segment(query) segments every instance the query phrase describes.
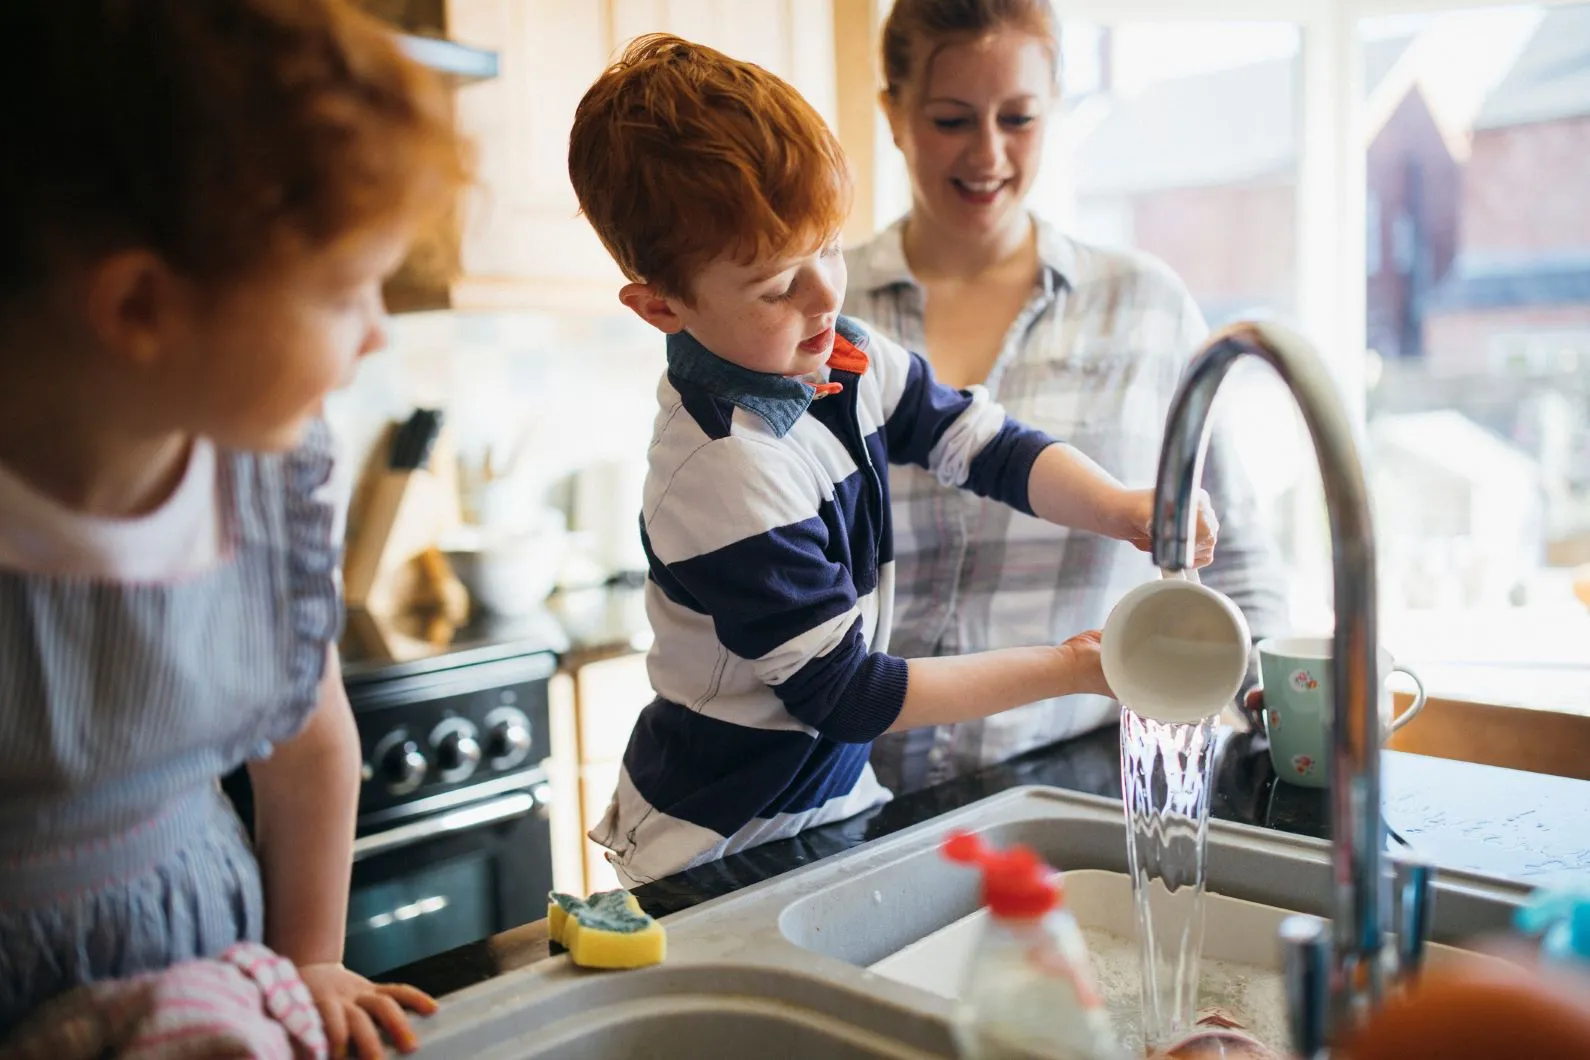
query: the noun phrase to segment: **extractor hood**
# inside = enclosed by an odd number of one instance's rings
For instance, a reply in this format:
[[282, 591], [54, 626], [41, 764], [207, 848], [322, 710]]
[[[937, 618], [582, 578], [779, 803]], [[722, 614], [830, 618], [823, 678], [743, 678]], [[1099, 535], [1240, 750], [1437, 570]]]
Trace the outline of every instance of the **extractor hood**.
[[398, 33], [400, 44], [409, 56], [424, 65], [447, 75], [457, 83], [464, 84], [495, 78], [499, 72], [499, 58], [497, 52], [458, 43], [444, 38], [424, 36], [407, 33]]

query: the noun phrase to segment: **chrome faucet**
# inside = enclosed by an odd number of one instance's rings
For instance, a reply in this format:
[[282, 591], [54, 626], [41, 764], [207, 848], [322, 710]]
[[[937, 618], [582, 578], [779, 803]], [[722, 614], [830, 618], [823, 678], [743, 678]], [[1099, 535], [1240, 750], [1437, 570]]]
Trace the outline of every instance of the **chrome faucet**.
[[[1330, 1040], [1360, 1020], [1381, 998], [1384, 987], [1384, 919], [1389, 891], [1384, 874], [1384, 820], [1382, 812], [1375, 544], [1366, 484], [1351, 423], [1324, 364], [1310, 342], [1274, 322], [1243, 322], [1228, 327], [1211, 337], [1191, 363], [1168, 413], [1155, 491], [1154, 562], [1165, 571], [1179, 571], [1191, 565], [1196, 491], [1206, 450], [1210, 411], [1221, 383], [1239, 358], [1253, 355], [1271, 366], [1293, 394], [1312, 439], [1324, 485], [1332, 542], [1335, 621], [1332, 668], [1334, 698], [1328, 771], [1333, 857], [1330, 932], [1315, 918], [1291, 918], [1282, 929], [1289, 1013], [1296, 1053], [1306, 1058], [1323, 1054]], [[1417, 972], [1428, 916], [1429, 869], [1421, 864], [1408, 874], [1401, 903], [1403, 927], [1393, 970], [1399, 977]]]

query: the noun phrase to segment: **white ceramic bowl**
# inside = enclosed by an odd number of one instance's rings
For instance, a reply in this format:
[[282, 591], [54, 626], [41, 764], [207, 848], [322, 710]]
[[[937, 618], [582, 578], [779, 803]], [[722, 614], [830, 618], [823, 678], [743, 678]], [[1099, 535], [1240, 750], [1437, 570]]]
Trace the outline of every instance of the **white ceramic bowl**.
[[447, 555], [456, 573], [478, 606], [497, 615], [515, 617], [532, 613], [540, 609], [555, 586], [567, 551], [568, 539], [566, 531], [558, 528], [496, 539], [476, 549], [448, 551]]

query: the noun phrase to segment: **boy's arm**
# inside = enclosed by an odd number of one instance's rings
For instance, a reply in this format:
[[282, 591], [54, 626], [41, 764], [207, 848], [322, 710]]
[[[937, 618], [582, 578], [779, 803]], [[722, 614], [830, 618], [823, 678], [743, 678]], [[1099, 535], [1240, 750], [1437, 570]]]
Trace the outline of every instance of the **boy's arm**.
[[668, 493], [647, 516], [644, 530], [657, 585], [676, 605], [710, 617], [721, 645], [748, 661], [796, 721], [837, 742], [864, 743], [892, 729], [972, 719], [1048, 697], [1086, 691], [1106, 692], [1097, 659], [1097, 641], [1084, 636], [1061, 646], [1012, 649], [954, 658], [906, 660], [867, 648], [862, 635], [862, 611], [848, 570], [826, 557], [830, 533], [819, 509], [824, 499], [810, 472], [787, 454], [755, 441], [730, 437], [698, 450], [671, 479]]
[[913, 464], [932, 472], [942, 485], [964, 488], [1032, 515], [1028, 482], [1039, 455], [1056, 444], [1046, 433], [1016, 423], [980, 386], [959, 390], [938, 382], [925, 358], [909, 352], [877, 332], [869, 332], [868, 352], [879, 374], [884, 420], [883, 434], [891, 464]]
[[[1128, 490], [1079, 450], [1008, 417], [981, 386], [958, 390], [937, 382], [926, 359], [871, 331], [868, 352], [879, 364], [885, 416], [885, 438], [892, 463], [913, 463], [934, 473], [943, 485], [961, 487], [1047, 521], [1128, 542], [1145, 551], [1151, 547], [1152, 490]], [[1212, 557], [1217, 525], [1206, 495], [1200, 491], [1195, 565], [1206, 565]]]
[[973, 720], [1044, 699], [1078, 693], [1112, 694], [1102, 674], [1098, 633], [1090, 631], [1071, 638], [1061, 645], [999, 649], [964, 655], [914, 659], [909, 662], [907, 695], [901, 711], [890, 731]]

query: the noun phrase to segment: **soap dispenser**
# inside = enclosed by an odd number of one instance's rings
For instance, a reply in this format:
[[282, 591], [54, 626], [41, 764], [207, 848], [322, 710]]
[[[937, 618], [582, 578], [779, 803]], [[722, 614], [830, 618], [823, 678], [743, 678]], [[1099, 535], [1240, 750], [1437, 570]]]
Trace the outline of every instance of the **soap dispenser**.
[[963, 1060], [1116, 1060], [1125, 1056], [1113, 1031], [1104, 1001], [1094, 979], [1081, 929], [1064, 904], [1063, 888], [1055, 873], [1029, 849], [1019, 845], [1002, 852], [990, 849], [975, 835], [962, 832], [950, 836], [941, 849], [948, 859], [982, 870], [982, 900], [990, 913], [966, 969], [956, 1019], [957, 1040]]

